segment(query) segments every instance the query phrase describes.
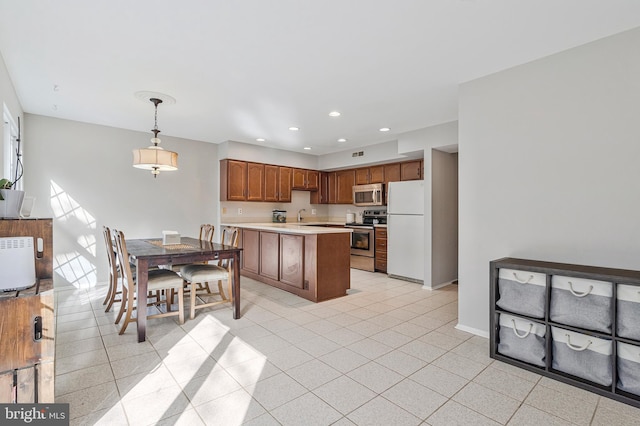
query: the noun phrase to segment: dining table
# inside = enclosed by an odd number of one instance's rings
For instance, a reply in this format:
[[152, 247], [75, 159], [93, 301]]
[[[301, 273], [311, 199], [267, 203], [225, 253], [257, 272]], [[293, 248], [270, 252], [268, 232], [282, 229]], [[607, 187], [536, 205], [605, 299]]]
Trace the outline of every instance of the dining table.
[[[150, 267], [164, 265], [176, 265], [224, 259], [231, 259], [233, 272], [232, 287], [233, 319], [241, 318], [240, 308], [240, 257], [242, 249], [234, 246], [211, 242], [189, 237], [181, 237], [179, 243], [164, 245], [162, 238], [126, 239], [126, 244], [130, 262], [136, 265], [137, 299], [137, 306], [147, 306], [147, 295], [148, 273]], [[146, 340], [146, 315], [138, 315], [137, 321], [138, 343]]]

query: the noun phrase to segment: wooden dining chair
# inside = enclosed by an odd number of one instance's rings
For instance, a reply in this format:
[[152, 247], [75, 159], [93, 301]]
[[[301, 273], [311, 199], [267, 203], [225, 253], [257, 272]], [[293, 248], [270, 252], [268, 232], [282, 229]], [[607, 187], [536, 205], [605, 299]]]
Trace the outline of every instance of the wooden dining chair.
[[[216, 305], [230, 301], [230, 298], [226, 296], [222, 282], [232, 283], [233, 271], [232, 267], [237, 267], [228, 259], [220, 259], [217, 264], [192, 264], [183, 266], [180, 273], [186, 285], [190, 286], [190, 317], [192, 320], [195, 316], [195, 310]], [[229, 245], [237, 247], [238, 241], [238, 228], [225, 227], [222, 232], [222, 244]], [[204, 301], [204, 298], [210, 298], [218, 295], [221, 298], [214, 301]], [[210, 284], [217, 281], [217, 292], [211, 289]], [[199, 297], [204, 303], [198, 304], [195, 302]]]
[[105, 241], [107, 260], [108, 258], [109, 276], [109, 285], [103, 305], [107, 305], [104, 312], [109, 312], [115, 301], [122, 301], [122, 299], [117, 299], [117, 296], [122, 294], [122, 291], [119, 287], [120, 277], [119, 269], [115, 249], [113, 243], [112, 230], [108, 227], [103, 225], [103, 236]]
[[[146, 315], [148, 319], [172, 316], [178, 316], [180, 325], [184, 323], [184, 309], [183, 304], [184, 300], [183, 285], [183, 280], [176, 272], [166, 269], [152, 269], [148, 271], [148, 291], [155, 291], [159, 294], [160, 291], [165, 290], [165, 294], [168, 296], [172, 290], [176, 290], [178, 294], [178, 312], [171, 311], [171, 305], [165, 298], [166, 311], [158, 314], [148, 315], [147, 314], [147, 306], [143, 307], [139, 307], [135, 306], [136, 296], [136, 283], [134, 279], [127, 249], [124, 233], [120, 231], [115, 231], [116, 252], [123, 275], [122, 289], [123, 301], [123, 306], [126, 302], [126, 314], [119, 333], [121, 335], [125, 332], [129, 323], [136, 322], [139, 315]], [[135, 317], [132, 315], [134, 310], [138, 311]], [[155, 305], [159, 305], [161, 301], [157, 300]]]

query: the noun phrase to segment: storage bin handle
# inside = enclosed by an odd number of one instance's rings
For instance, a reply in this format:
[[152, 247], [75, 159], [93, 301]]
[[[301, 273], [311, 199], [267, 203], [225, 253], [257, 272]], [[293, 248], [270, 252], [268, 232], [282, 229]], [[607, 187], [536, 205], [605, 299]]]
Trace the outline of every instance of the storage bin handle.
[[570, 336], [569, 334], [565, 334], [565, 335], [567, 339], [566, 345], [571, 349], [575, 351], [583, 351], [587, 349], [593, 342], [590, 340], [588, 340], [587, 344], [582, 347], [572, 345], [570, 341]]
[[512, 319], [514, 335], [515, 333], [516, 337], [523, 339], [527, 337], [531, 332], [533, 328], [533, 324], [531, 322], [529, 325], [529, 330], [523, 335], [518, 334], [518, 330], [516, 328], [516, 324], [514, 319]]
[[535, 277], [532, 275], [530, 275], [528, 279], [524, 280], [520, 279], [516, 273], [514, 272], [513, 271], [513, 275], [516, 281], [523, 284], [527, 284]]
[[590, 285], [587, 291], [586, 291], [582, 293], [577, 292], [573, 289], [573, 285], [571, 281], [568, 282], [570, 292], [575, 296], [580, 298], [589, 295], [593, 289], [593, 285]]

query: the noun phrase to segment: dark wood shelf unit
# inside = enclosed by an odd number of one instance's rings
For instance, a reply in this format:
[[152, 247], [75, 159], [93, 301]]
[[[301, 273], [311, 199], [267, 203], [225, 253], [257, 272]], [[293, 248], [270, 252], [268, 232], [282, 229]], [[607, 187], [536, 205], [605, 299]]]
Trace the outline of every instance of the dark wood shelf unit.
[[[618, 342], [625, 343], [640, 348], [640, 341], [617, 335], [618, 330], [617, 325], [618, 285], [638, 286], [640, 292], [640, 271], [602, 267], [571, 264], [513, 258], [504, 258], [490, 262], [490, 357], [515, 366], [606, 397], [640, 408], [640, 396], [618, 389]], [[559, 276], [600, 281], [611, 283], [612, 292], [610, 312], [611, 332], [603, 332], [551, 320], [552, 276]], [[551, 327], [574, 332], [611, 342], [611, 354], [610, 358], [612, 377], [611, 385], [605, 385], [552, 368], [554, 353]], [[502, 309], [496, 304], [500, 298], [499, 273], [500, 269], [507, 269], [525, 272], [540, 273], [546, 275], [544, 317], [540, 318], [530, 316], [522, 313]], [[500, 353], [498, 346], [500, 342], [500, 315], [508, 315], [543, 325], [545, 330], [545, 351], [544, 366], [540, 366]], [[640, 327], [640, 317], [638, 317], [638, 327]]]

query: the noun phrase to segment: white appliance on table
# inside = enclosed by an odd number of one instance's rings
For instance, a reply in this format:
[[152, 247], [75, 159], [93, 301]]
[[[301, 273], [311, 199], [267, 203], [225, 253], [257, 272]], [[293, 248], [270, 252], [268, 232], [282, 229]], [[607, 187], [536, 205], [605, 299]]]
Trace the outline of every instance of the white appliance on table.
[[415, 282], [424, 283], [424, 267], [425, 263], [424, 254], [424, 180], [414, 180], [413, 181], [393, 182], [388, 183], [387, 218], [388, 237], [387, 271], [389, 276]]

